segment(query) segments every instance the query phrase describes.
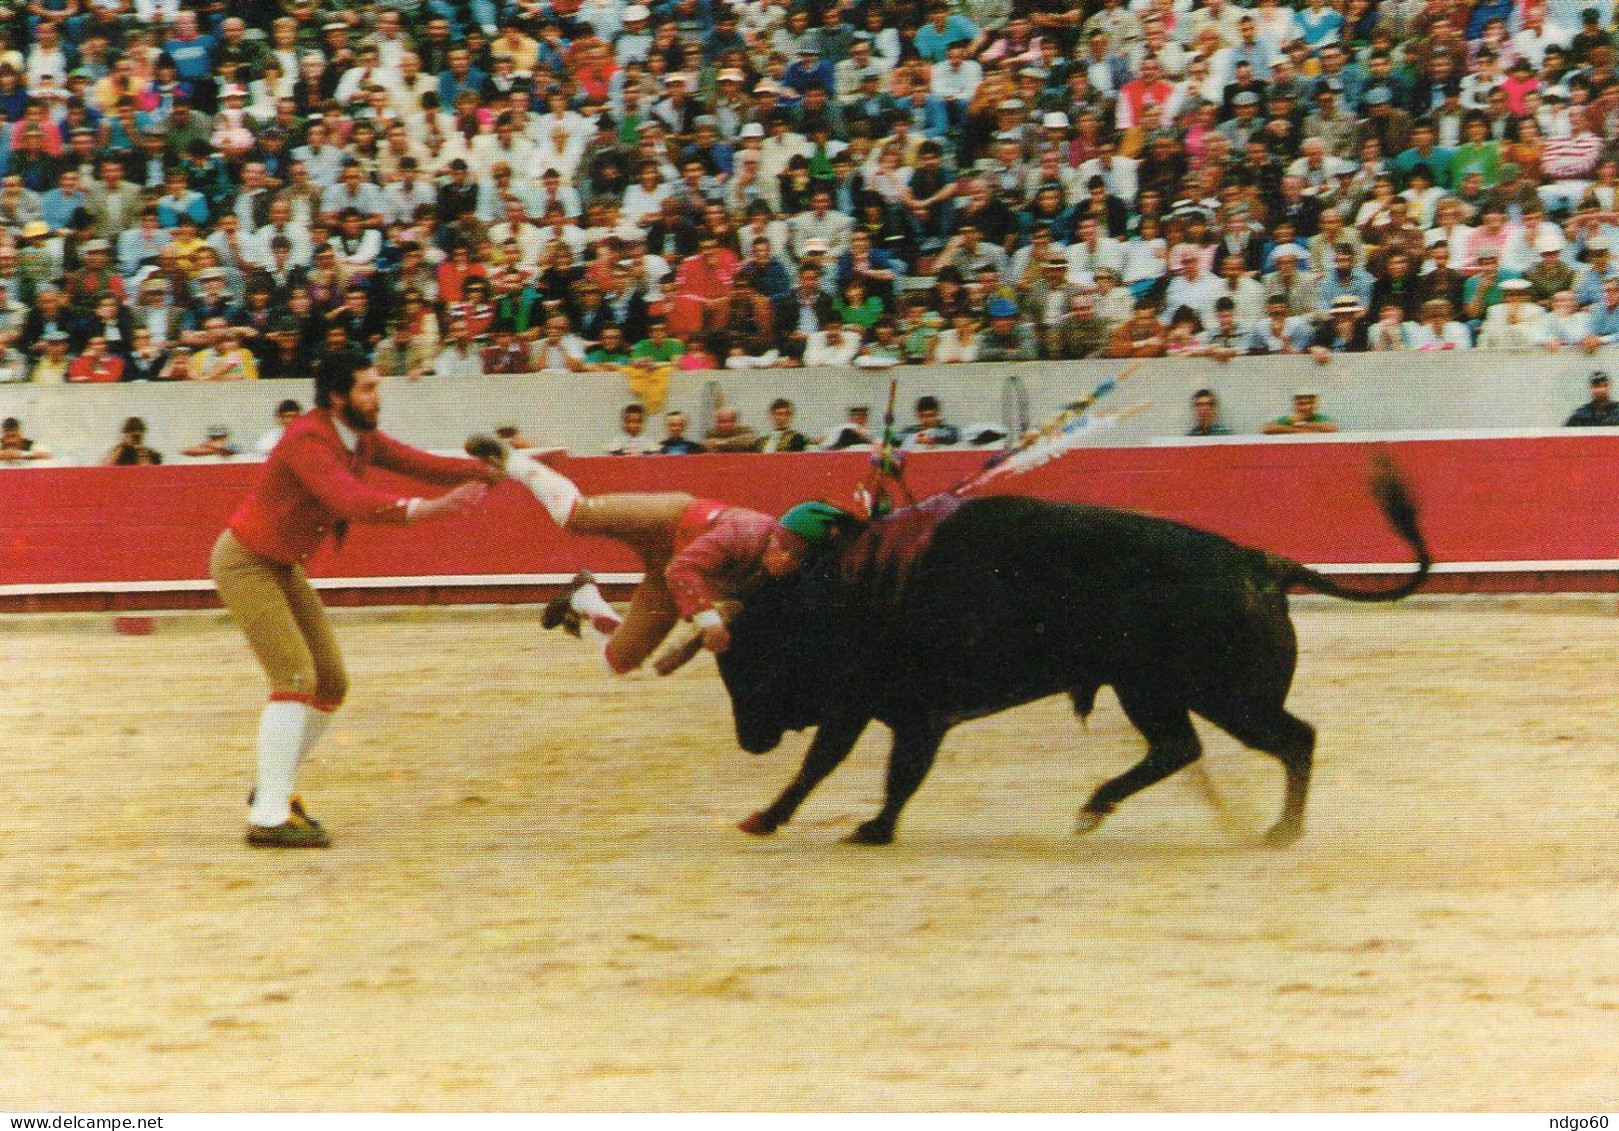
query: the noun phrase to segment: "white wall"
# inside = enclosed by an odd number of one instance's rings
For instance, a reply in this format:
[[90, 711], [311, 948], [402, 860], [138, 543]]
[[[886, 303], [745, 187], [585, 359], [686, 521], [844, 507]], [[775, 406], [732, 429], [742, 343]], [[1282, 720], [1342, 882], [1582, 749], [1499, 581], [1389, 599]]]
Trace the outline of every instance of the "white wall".
[[[1137, 444], [1183, 433], [1189, 425], [1188, 399], [1198, 387], [1213, 387], [1223, 399], [1227, 424], [1237, 433], [1255, 433], [1263, 422], [1285, 413], [1293, 389], [1309, 384], [1322, 394], [1322, 409], [1349, 431], [1374, 432], [1556, 427], [1588, 396], [1586, 380], [1595, 368], [1619, 368], [1618, 350], [1595, 355], [1483, 352], [1444, 355], [1370, 354], [1334, 360], [1325, 366], [1297, 358], [1250, 358], [1226, 364], [1188, 360], [1153, 361], [1103, 402], [1108, 411], [1150, 405], [1106, 435], [1108, 444]], [[900, 368], [888, 371], [782, 370], [673, 375], [668, 404], [698, 415], [706, 382], [715, 380], [750, 425], [765, 425], [769, 400], [786, 395], [799, 405], [798, 427], [814, 435], [837, 423], [850, 403], [868, 403], [879, 422], [891, 375], [899, 381], [899, 420], [906, 423], [916, 396], [931, 393], [944, 400], [947, 418], [958, 425], [1001, 421], [1005, 378], [1015, 373], [1025, 385], [1036, 422], [1089, 391], [1121, 363], [1100, 361]], [[140, 415], [149, 423], [148, 442], [170, 457], [202, 439], [209, 423], [228, 424], [238, 445], [248, 449], [269, 424], [275, 403], [290, 396], [310, 405], [311, 385], [299, 380], [221, 385], [0, 386], [0, 416], [20, 416], [28, 433], [66, 462], [93, 463], [114, 443], [125, 416]], [[577, 454], [597, 453], [615, 432], [618, 409], [632, 398], [617, 375], [535, 375], [463, 381], [390, 381], [384, 386], [384, 428], [413, 443], [434, 448], [457, 449], [468, 435], [509, 417], [537, 440], [566, 445]]]

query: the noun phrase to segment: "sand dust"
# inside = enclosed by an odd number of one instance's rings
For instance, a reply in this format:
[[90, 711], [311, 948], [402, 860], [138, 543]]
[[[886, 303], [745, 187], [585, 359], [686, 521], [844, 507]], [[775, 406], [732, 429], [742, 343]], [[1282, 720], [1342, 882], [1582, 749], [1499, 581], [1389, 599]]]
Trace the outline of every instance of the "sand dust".
[[538, 629], [536, 612], [344, 616], [338, 628], [356, 678], [352, 701], [301, 784], [338, 843], [329, 853], [252, 853], [239, 840], [261, 681], [240, 638], [217, 617], [164, 620], [151, 638], [115, 637], [105, 620], [0, 623], [10, 688], [0, 711], [8, 746], [0, 789], [0, 1108], [89, 1110], [436, 1109], [1613, 1109], [1619, 1097], [1611, 1047], [1619, 1019], [1619, 697], [1612, 694], [1619, 623], [1610, 606], [1357, 608], [1316, 602], [1295, 609], [1304, 649], [1292, 707], [1322, 730], [1306, 838], [1282, 853], [1256, 846], [1280, 799], [1280, 774], [1269, 760], [1212, 737], [1208, 762], [1223, 814], [1181, 778], [1136, 797], [1087, 839], [1068, 834], [1075, 810], [1099, 781], [1133, 763], [1142, 746], [1107, 692], [1087, 729], [1056, 699], [955, 731], [888, 849], [847, 848], [837, 840], [877, 807], [886, 735], [877, 730], [773, 840], [748, 839], [732, 823], [769, 800], [795, 771], [803, 737], [760, 759], [736, 750], [722, 689], [706, 657], [668, 681], [610, 679], [593, 649]]

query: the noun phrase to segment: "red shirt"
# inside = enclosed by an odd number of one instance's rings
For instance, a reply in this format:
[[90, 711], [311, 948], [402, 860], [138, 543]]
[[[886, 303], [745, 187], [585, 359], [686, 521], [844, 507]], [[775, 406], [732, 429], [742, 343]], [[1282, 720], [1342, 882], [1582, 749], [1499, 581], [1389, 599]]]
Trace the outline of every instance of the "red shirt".
[[375, 466], [439, 485], [451, 486], [473, 480], [494, 481], [496, 473], [477, 460], [434, 456], [375, 431], [359, 433], [356, 451], [345, 448], [329, 410], [315, 409], [292, 423], [271, 453], [260, 480], [232, 517], [228, 527], [243, 545], [257, 555], [286, 565], [302, 562], [314, 552], [337, 521], [405, 523], [409, 498], [364, 483], [366, 467]]
[[674, 536], [674, 555], [664, 574], [681, 616], [688, 619], [713, 606], [716, 599], [734, 596], [763, 579], [762, 556], [770, 533], [777, 527], [777, 520], [766, 514], [709, 500], [697, 500], [684, 511]]
[[92, 359], [89, 355], [82, 355], [69, 365], [67, 376], [68, 382], [81, 383], [114, 383], [120, 381], [124, 366], [123, 360], [116, 356], [104, 354], [99, 360]]

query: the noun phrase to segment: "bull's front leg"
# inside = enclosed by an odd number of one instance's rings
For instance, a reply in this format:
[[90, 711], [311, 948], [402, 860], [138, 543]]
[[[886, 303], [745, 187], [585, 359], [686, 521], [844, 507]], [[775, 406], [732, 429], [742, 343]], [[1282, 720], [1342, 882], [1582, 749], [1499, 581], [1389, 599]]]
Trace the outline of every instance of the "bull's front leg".
[[767, 836], [789, 821], [801, 804], [819, 783], [845, 759], [870, 721], [866, 715], [830, 719], [819, 726], [798, 774], [775, 801], [767, 808], [753, 814], [739, 823], [739, 829], [752, 835]]
[[932, 765], [947, 728], [931, 720], [896, 725], [888, 768], [884, 806], [876, 816], [861, 825], [846, 839], [850, 843], [868, 845], [891, 844], [900, 812], [925, 778]]

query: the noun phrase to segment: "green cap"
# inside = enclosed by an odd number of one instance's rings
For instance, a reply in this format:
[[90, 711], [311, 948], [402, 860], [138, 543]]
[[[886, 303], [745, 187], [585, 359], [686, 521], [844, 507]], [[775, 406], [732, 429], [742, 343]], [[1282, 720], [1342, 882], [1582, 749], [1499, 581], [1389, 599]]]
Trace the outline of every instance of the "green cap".
[[850, 517], [846, 512], [829, 504], [818, 502], [807, 502], [796, 505], [784, 514], [778, 522], [781, 527], [797, 535], [807, 543], [818, 543], [832, 536], [840, 525]]

